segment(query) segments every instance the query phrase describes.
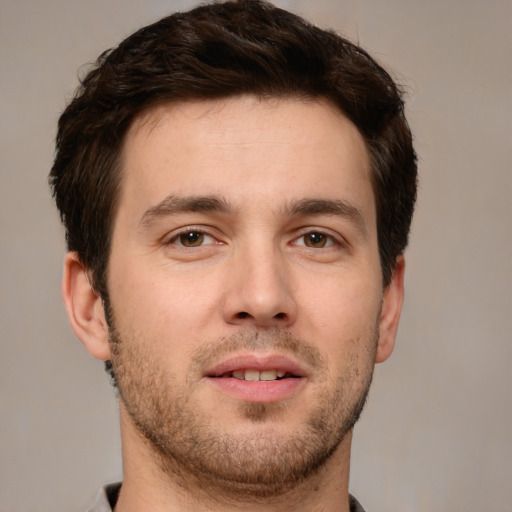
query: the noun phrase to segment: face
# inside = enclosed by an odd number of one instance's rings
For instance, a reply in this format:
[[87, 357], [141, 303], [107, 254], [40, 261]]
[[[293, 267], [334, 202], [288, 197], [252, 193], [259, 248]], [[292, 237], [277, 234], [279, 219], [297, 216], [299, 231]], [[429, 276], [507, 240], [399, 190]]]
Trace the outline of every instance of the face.
[[261, 101], [251, 97], [161, 106], [138, 119], [127, 134], [122, 157], [123, 178], [117, 216], [115, 220], [108, 278], [111, 312], [111, 356], [119, 385], [122, 408], [134, 432], [149, 441], [169, 471], [189, 472], [233, 488], [275, 492], [312, 473], [338, 453], [364, 403], [375, 361], [386, 357], [391, 349], [382, 348], [382, 317], [389, 297], [383, 292], [376, 233], [376, 217], [367, 152], [357, 128], [327, 103], [290, 100]]

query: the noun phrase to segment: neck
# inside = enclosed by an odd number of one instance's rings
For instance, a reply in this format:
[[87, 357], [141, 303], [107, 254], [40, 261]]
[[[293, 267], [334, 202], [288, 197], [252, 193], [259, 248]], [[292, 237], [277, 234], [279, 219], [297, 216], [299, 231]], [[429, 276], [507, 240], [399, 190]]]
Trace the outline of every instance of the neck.
[[351, 432], [347, 434], [331, 457], [316, 471], [285, 489], [276, 492], [259, 487], [245, 486], [191, 475], [176, 464], [161, 455], [137, 430], [121, 403], [121, 426], [124, 478], [118, 502], [114, 512], [133, 512], [141, 510], [150, 510], [154, 512], [238, 512], [242, 511], [279, 512], [293, 510], [297, 512], [349, 512], [348, 484], [350, 456]]

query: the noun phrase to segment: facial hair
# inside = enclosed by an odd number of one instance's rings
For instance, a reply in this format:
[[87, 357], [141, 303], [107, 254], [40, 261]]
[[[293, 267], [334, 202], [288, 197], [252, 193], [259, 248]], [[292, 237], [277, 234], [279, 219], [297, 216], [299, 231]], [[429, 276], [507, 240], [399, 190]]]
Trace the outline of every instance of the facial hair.
[[[347, 363], [345, 373], [333, 377], [328, 365], [315, 345], [281, 330], [247, 331], [213, 342], [203, 342], [193, 354], [185, 382], [178, 382], [175, 375], [148, 349], [141, 339], [118, 332], [111, 317], [110, 335], [112, 354], [112, 365], [118, 384], [120, 399], [138, 432], [150, 447], [163, 471], [184, 482], [192, 480], [195, 487], [210, 491], [214, 489], [234, 498], [253, 497], [268, 498], [281, 495], [303, 482], [325, 465], [358, 419], [366, 401], [372, 377], [378, 334], [377, 328], [364, 340], [348, 340], [349, 343], [359, 343], [363, 349]], [[210, 364], [241, 350], [270, 350], [288, 354], [312, 368], [311, 384], [316, 386], [315, 403], [307, 412], [300, 425], [292, 429], [286, 428], [287, 405], [283, 403], [256, 403], [240, 402], [238, 409], [239, 420], [251, 428], [227, 432], [217, 425], [206, 420], [194, 393], [201, 371]]]

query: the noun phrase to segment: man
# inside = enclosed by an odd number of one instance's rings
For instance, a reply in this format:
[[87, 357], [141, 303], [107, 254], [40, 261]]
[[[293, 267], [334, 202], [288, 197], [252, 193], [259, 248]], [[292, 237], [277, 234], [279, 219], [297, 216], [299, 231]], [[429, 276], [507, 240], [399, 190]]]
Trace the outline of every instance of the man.
[[49, 179], [66, 228], [68, 245], [62, 289], [67, 311], [75, 332], [93, 356], [105, 362], [119, 393], [124, 475], [123, 483], [105, 487], [91, 511], [214, 511], [244, 510], [351, 511], [363, 509], [348, 493], [351, 433], [365, 402], [375, 363], [387, 360], [393, 349], [403, 298], [404, 253], [416, 195], [416, 160], [399, 90], [386, 72], [358, 47], [287, 12], [257, 0], [242, 0], [202, 6], [187, 13], [175, 14], [133, 34], [112, 51], [103, 53], [60, 119], [55, 162]]

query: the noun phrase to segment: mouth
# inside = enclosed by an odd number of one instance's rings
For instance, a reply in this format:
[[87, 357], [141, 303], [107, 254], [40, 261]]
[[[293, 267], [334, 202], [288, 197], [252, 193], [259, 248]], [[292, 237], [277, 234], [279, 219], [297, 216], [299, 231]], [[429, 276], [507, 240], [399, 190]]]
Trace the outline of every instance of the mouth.
[[298, 375], [295, 375], [288, 371], [272, 369], [261, 370], [255, 369], [238, 369], [233, 371], [224, 373], [221, 375], [209, 375], [210, 378], [232, 378], [245, 381], [250, 381], [255, 382], [262, 381], [266, 382], [292, 378], [302, 378]]
[[287, 356], [277, 355], [264, 356], [259, 354], [248, 354], [250, 355], [234, 356], [216, 365], [205, 372], [204, 376], [218, 391], [231, 397], [246, 402], [255, 402], [264, 403], [278, 402], [294, 396], [307, 383], [307, 371], [299, 364]]
[[307, 376], [307, 371], [303, 366], [288, 356], [279, 354], [266, 354], [253, 353], [247, 354], [234, 355], [206, 370], [205, 376], [212, 378], [230, 378], [248, 381], [272, 381], [293, 378], [301, 378]]

